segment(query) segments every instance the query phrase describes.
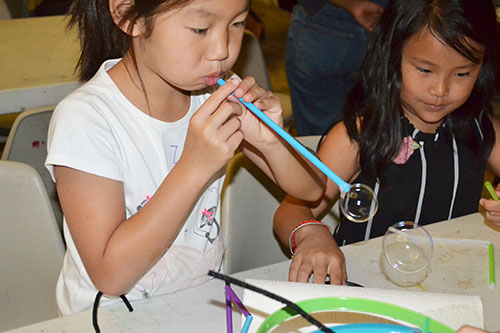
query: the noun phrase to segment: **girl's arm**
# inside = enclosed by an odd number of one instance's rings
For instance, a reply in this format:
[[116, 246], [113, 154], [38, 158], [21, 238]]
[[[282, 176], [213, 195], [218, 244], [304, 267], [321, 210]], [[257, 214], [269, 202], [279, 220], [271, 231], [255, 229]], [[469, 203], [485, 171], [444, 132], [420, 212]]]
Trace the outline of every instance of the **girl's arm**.
[[[487, 165], [490, 170], [492, 170], [495, 175], [500, 176], [500, 122], [496, 117], [491, 117], [491, 119], [495, 133], [495, 143], [489, 157]], [[495, 201], [490, 198], [481, 198], [479, 204], [483, 206], [486, 211], [486, 219], [490, 222], [496, 227], [500, 227], [500, 201]], [[500, 183], [496, 188], [496, 192], [500, 197]]]
[[182, 156], [163, 181], [156, 192], [142, 209], [126, 220], [123, 183], [63, 166], [55, 166], [56, 186], [68, 226], [80, 256], [91, 279], [97, 289], [108, 295], [120, 295], [128, 292], [168, 250], [208, 182], [233, 156], [243, 137], [237, 117], [240, 113], [239, 104], [226, 102], [228, 95], [235, 89], [236, 84], [228, 83], [216, 91], [195, 114], [191, 120]]
[[[252, 113], [242, 105], [241, 128], [244, 134], [244, 140], [239, 149], [271, 179], [287, 193], [301, 199], [308, 200], [317, 200], [323, 192], [326, 180], [326, 176], [318, 170], [308, 161], [277, 134]], [[258, 86], [253, 78], [245, 78], [235, 91], [235, 96], [247, 102], [252, 102], [275, 122], [282, 127], [282, 111], [279, 99], [270, 92]]]
[[[324, 283], [328, 273], [332, 284], [345, 284], [347, 279], [344, 255], [335, 242], [330, 232], [323, 225], [308, 225], [295, 232], [296, 247], [289, 273], [289, 281], [307, 282], [310, 276], [314, 273], [313, 282], [318, 283]], [[281, 203], [274, 215], [274, 229], [283, 245], [288, 246], [290, 234], [298, 224], [306, 220], [315, 219], [331, 207], [332, 201], [339, 195], [339, 187], [328, 178], [325, 192], [319, 201], [311, 202], [302, 201], [289, 196]], [[356, 144], [351, 141], [343, 123], [338, 123], [330, 132], [321, 146], [318, 154], [321, 160], [344, 180], [349, 180], [355, 175], [359, 168], [358, 163], [358, 149]]]

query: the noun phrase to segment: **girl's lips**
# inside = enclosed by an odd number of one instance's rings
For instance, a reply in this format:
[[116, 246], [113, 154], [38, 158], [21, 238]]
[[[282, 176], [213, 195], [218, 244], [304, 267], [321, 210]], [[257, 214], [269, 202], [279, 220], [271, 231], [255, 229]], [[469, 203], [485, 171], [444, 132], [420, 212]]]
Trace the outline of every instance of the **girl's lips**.
[[426, 107], [431, 111], [436, 112], [443, 110], [445, 107], [445, 105], [437, 105], [425, 103]]
[[217, 74], [219, 75], [213, 75], [204, 77], [204, 79], [205, 83], [209, 86], [212, 86], [216, 84], [218, 79], [222, 77], [223, 75], [221, 74]]

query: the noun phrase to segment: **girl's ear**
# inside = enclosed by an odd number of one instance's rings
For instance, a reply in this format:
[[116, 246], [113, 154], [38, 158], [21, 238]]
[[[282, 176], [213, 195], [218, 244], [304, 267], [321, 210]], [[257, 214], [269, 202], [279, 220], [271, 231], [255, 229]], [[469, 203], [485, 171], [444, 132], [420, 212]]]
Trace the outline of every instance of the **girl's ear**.
[[132, 37], [136, 37], [140, 35], [142, 26], [138, 20], [134, 23], [127, 20], [123, 20], [125, 16], [134, 5], [134, 0], [109, 0], [109, 7], [112, 18], [116, 26], [118, 26], [123, 32]]

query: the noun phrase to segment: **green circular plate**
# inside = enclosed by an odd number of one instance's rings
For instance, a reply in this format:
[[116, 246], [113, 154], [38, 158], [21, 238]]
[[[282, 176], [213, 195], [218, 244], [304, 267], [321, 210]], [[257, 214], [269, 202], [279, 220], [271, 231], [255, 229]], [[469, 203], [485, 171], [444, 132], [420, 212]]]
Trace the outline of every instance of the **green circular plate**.
[[[427, 320], [428, 322], [428, 329], [430, 332], [451, 333], [456, 332], [449, 327], [437, 321], [427, 317], [423, 314], [398, 306], [388, 303], [360, 298], [340, 297], [328, 297], [324, 298], [311, 299], [298, 302], [296, 304], [307, 313], [311, 313], [325, 311], [340, 311], [355, 312], [378, 315], [415, 325], [422, 328]], [[279, 324], [293, 317], [298, 316], [298, 313], [288, 307], [284, 307], [268, 316], [258, 329], [257, 333], [266, 333]]]

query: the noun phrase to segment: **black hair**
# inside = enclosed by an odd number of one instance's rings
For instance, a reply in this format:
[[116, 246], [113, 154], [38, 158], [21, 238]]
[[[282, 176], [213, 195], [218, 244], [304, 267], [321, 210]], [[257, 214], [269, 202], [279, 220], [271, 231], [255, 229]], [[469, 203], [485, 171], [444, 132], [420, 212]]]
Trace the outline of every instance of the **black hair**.
[[[81, 54], [77, 65], [80, 81], [86, 81], [93, 77], [103, 62], [109, 59], [122, 57], [130, 50], [133, 52], [131, 37], [120, 29], [112, 18], [109, 6], [109, 0], [73, 0], [69, 12], [70, 18], [69, 27], [78, 26], [79, 36], [81, 47]], [[193, 0], [134, 0], [136, 1], [125, 2], [121, 6], [122, 14], [120, 25], [128, 25], [129, 32], [138, 20], [143, 20], [145, 28], [145, 37], [149, 36], [152, 32], [155, 16], [162, 12], [183, 6]], [[135, 61], [135, 57], [133, 57], [135, 67], [137, 68]]]
[[[487, 160], [495, 141], [494, 131], [489, 118], [492, 114], [491, 101], [496, 88], [495, 82], [498, 72], [498, 30], [494, 7], [491, 0], [390, 0], [383, 13], [370, 41], [362, 68], [362, 77], [348, 95], [344, 109], [344, 122], [350, 138], [358, 144], [361, 172], [369, 177], [383, 178], [383, 170], [394, 158], [400, 150], [402, 139], [405, 135], [401, 121], [403, 114], [400, 99], [402, 80], [401, 61], [404, 44], [413, 36], [425, 28], [440, 40], [474, 63], [480, 63], [482, 52], [474, 48], [467, 40], [472, 40], [484, 47], [483, 63], [477, 80], [469, 98], [463, 105], [446, 117], [445, 124], [453, 133], [457, 141], [465, 145], [474, 152], [477, 160]], [[478, 134], [475, 119], [479, 121], [483, 136], [483, 140]]]

